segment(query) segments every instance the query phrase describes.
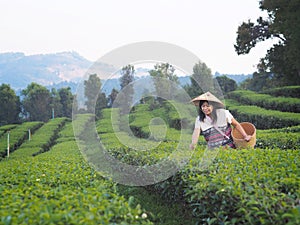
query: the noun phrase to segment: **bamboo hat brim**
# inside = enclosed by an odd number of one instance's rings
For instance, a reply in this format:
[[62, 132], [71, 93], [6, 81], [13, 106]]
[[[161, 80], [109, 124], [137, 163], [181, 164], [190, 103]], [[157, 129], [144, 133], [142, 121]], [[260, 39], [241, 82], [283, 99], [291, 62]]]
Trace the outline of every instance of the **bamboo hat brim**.
[[221, 101], [215, 96], [209, 92], [207, 92], [191, 100], [190, 102], [192, 102], [195, 106], [199, 106], [200, 99], [201, 100], [202, 100], [210, 102], [214, 102], [215, 104], [216, 105], [223, 108], [225, 107], [222, 101]]

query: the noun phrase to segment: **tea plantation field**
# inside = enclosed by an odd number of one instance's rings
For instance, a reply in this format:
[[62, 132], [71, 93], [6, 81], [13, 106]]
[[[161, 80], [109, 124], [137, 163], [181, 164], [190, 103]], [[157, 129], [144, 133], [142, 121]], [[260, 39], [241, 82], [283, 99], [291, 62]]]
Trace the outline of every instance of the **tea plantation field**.
[[[226, 100], [226, 106], [240, 122], [245, 121], [252, 122], [257, 128], [257, 143], [255, 149], [220, 149], [211, 152], [206, 149], [203, 137], [200, 138], [198, 146], [194, 151], [188, 149], [191, 138], [194, 119], [184, 118], [184, 124], [172, 107], [172, 102], [166, 103], [165, 107], [153, 109], [147, 104], [137, 105], [128, 117], [120, 116], [117, 109], [103, 109], [103, 118], [95, 122], [95, 130], [101, 142], [106, 148], [109, 154], [123, 163], [140, 167], [151, 166], [165, 159], [174, 161], [180, 169], [167, 179], [154, 184], [143, 186], [128, 186], [119, 184], [97, 172], [78, 147], [74, 136], [72, 120], [65, 118], [57, 118], [45, 123], [35, 122], [7, 125], [0, 127], [0, 224], [138, 224], [161, 224], [168, 225], [185, 224], [287, 224], [291, 225], [300, 224], [300, 121], [299, 112], [276, 109], [264, 108], [264, 104], [256, 104], [258, 96], [242, 101], [239, 96], [251, 96], [240, 93], [231, 93]], [[76, 130], [86, 136], [91, 130], [89, 126], [94, 116], [87, 114], [82, 114], [77, 117]], [[132, 134], [128, 135], [124, 126], [123, 120], [127, 120]], [[10, 154], [7, 158], [7, 139], [8, 131], [10, 136]], [[192, 106], [184, 106], [187, 113], [193, 112]], [[276, 101], [277, 96], [273, 95], [269, 101]], [[175, 148], [180, 154], [174, 156]], [[143, 151], [135, 150], [144, 147]], [[271, 96], [272, 92], [264, 94]], [[185, 129], [179, 129], [184, 125]]]

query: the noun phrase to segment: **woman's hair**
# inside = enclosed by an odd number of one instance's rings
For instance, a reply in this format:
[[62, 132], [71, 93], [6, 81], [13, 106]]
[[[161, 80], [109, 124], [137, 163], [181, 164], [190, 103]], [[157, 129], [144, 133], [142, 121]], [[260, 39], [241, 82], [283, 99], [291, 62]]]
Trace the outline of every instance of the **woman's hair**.
[[203, 122], [205, 117], [205, 115], [202, 110], [201, 106], [205, 103], [209, 103], [208, 104], [213, 106], [212, 117], [212, 119], [214, 124], [217, 120], [216, 108], [218, 108], [212, 103], [214, 102], [210, 102], [206, 100], [200, 100], [199, 105], [199, 113], [198, 111], [199, 116], [199, 120]]

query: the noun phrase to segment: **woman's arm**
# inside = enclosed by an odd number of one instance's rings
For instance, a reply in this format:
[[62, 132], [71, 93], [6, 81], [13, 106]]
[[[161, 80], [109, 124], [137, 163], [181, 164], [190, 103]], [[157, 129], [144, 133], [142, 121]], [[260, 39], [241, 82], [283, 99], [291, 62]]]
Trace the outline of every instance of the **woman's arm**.
[[195, 128], [193, 132], [192, 139], [192, 143], [190, 145], [190, 149], [192, 150], [196, 147], [199, 137], [200, 133], [200, 129], [199, 128]]
[[244, 140], [248, 141], [250, 140], [252, 136], [247, 134], [243, 128], [238, 121], [233, 118], [232, 119], [232, 125], [241, 133], [244, 138]]

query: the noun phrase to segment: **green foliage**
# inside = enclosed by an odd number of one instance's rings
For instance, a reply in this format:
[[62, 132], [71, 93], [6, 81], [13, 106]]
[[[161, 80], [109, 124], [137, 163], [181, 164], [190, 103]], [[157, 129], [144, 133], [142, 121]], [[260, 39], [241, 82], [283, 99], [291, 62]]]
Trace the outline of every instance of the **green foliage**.
[[65, 88], [62, 88], [58, 90], [59, 100], [62, 107], [60, 114], [56, 115], [59, 117], [66, 117], [71, 118], [72, 114], [72, 106], [74, 98], [73, 93], [72, 95], [71, 88], [69, 87]]
[[6, 125], [0, 126], [0, 137], [6, 133], [7, 132], [13, 129], [18, 125], [16, 124], [10, 124]]
[[255, 150], [236, 150], [220, 151], [218, 156], [208, 168], [203, 170], [199, 164], [199, 160], [196, 156], [182, 173], [181, 177], [184, 181], [183, 188], [187, 200], [192, 207], [195, 216], [199, 218], [200, 224], [296, 224], [300, 218], [300, 213], [297, 209], [297, 201], [300, 195], [299, 188], [300, 180], [300, 171], [297, 165], [300, 159], [297, 151], [288, 150], [284, 151], [277, 149], [272, 150], [264, 149], [257, 149]]
[[[24, 123], [16, 126], [16, 127], [9, 131], [10, 153], [16, 150], [25, 140], [29, 138], [29, 134], [28, 130], [30, 130], [32, 134], [33, 133], [44, 124], [41, 122], [26, 122]], [[7, 155], [7, 137], [8, 131], [0, 137], [0, 157], [3, 157]]]
[[212, 77], [211, 69], [207, 67], [207, 65], [203, 62], [199, 61], [198, 63], [194, 65], [193, 69], [193, 73], [191, 77], [191, 84], [187, 89], [188, 94], [192, 97], [195, 97], [207, 91], [212, 91], [214, 88], [213, 75]]
[[108, 97], [108, 106], [111, 107], [113, 106], [115, 99], [116, 99], [119, 92], [114, 88], [113, 88], [109, 96]]
[[[121, 115], [118, 108], [103, 109], [102, 119], [96, 121], [96, 128], [100, 140], [110, 154], [120, 161], [131, 165], [142, 166], [154, 165], [167, 159], [186, 164], [179, 172], [165, 181], [149, 186], [132, 188], [118, 185], [108, 180], [104, 180], [100, 173], [89, 167], [81, 155], [74, 139], [73, 130], [78, 134], [90, 134], [85, 124], [92, 123], [96, 117], [92, 114], [77, 114], [73, 125], [66, 118], [57, 118], [46, 123], [32, 135], [32, 142], [25, 142], [13, 153], [11, 158], [0, 161], [0, 224], [165, 224], [265, 224], [292, 225], [300, 223], [300, 170], [299, 139], [300, 125], [268, 130], [257, 130], [257, 148], [237, 150], [233, 149], [217, 149], [218, 153], [205, 150], [206, 143], [200, 143], [194, 152], [188, 150], [192, 130], [171, 128], [170, 125], [180, 118], [180, 114], [190, 114], [194, 118], [194, 109], [166, 101], [162, 107], [150, 110], [150, 104], [141, 104], [134, 107], [129, 115]], [[265, 110], [259, 107], [239, 104], [229, 99], [229, 109], [243, 116], [247, 122], [251, 118], [266, 127], [275, 127], [289, 124], [288, 120], [299, 121], [299, 114]], [[8, 130], [14, 131], [21, 128], [26, 133], [29, 122], [24, 124], [0, 127], [0, 144]], [[34, 149], [39, 148], [52, 138], [56, 144], [48, 151], [33, 157], [28, 153]], [[146, 133], [145, 138], [139, 138], [135, 135], [128, 134], [128, 130], [134, 128]], [[190, 160], [185, 160], [180, 154], [172, 155], [176, 150], [193, 153]], [[129, 175], [141, 180], [138, 173]]]
[[284, 86], [286, 87], [281, 87], [270, 89], [263, 91], [264, 94], [268, 94], [273, 96], [278, 97], [280, 96], [285, 97], [300, 98], [300, 86]]
[[20, 121], [19, 115], [21, 112], [20, 100], [18, 96], [17, 97], [14, 90], [10, 88], [10, 85], [6, 84], [2, 84], [0, 87], [0, 106], [1, 104], [0, 111], [0, 125], [7, 124], [16, 123]]
[[165, 100], [169, 100], [173, 99], [176, 93], [175, 92], [175, 86], [179, 83], [177, 75], [174, 73], [175, 69], [171, 64], [167, 63], [161, 63], [155, 65], [153, 70], [150, 70], [149, 73], [154, 83], [159, 102], [161, 103]]
[[257, 133], [257, 137], [256, 146], [260, 148], [279, 148], [283, 150], [287, 149], [291, 149], [298, 150], [298, 149], [300, 145], [300, 126], [295, 126], [293, 127], [287, 127], [279, 129], [262, 130], [258, 130]]
[[228, 97], [234, 99], [240, 103], [246, 105], [254, 105], [267, 109], [276, 110], [286, 112], [291, 112], [300, 113], [300, 99], [296, 98], [284, 97], [272, 97], [271, 95], [265, 94], [260, 94], [252, 91], [240, 90], [238, 91], [231, 92], [227, 94]]
[[299, 84], [300, 80], [299, 78], [300, 72], [299, 64], [300, 65], [299, 57], [300, 53], [300, 29], [298, 21], [300, 10], [300, 4], [298, 0], [284, 1], [263, 0], [259, 2], [261, 10], [267, 11], [269, 17], [265, 19], [261, 17], [257, 18], [256, 24], [250, 21], [244, 22], [238, 27], [235, 49], [238, 54], [248, 54], [253, 47], [259, 42], [274, 38], [278, 39], [278, 43], [274, 44], [268, 51], [267, 55], [263, 58], [258, 66], [259, 71], [263, 74], [270, 70], [272, 75], [271, 79], [277, 81], [279, 85], [288, 84], [290, 85]]
[[[277, 146], [266, 142], [263, 149], [221, 150], [214, 160], [205, 167], [204, 147], [198, 147], [194, 153], [191, 160], [186, 167], [174, 176], [163, 182], [146, 187], [147, 191], [153, 194], [160, 195], [165, 202], [184, 202], [185, 206], [194, 216], [194, 223], [200, 224], [295, 224], [299, 222], [300, 213], [297, 207], [297, 203], [300, 196], [299, 181], [300, 170], [297, 166], [300, 160], [297, 147], [299, 143], [299, 126], [274, 130], [257, 131], [258, 143], [269, 138], [273, 134], [273, 140], [277, 139]], [[140, 148], [143, 143], [121, 132], [113, 132], [109, 133], [99, 132], [100, 139], [114, 157], [123, 162], [136, 166], [152, 165], [169, 156], [176, 147], [179, 139], [179, 132], [172, 141], [166, 137], [165, 141], [153, 148], [145, 140], [144, 144], [152, 151], [145, 151], [141, 154], [133, 148], [127, 146], [135, 142]], [[156, 113], [165, 115], [164, 111], [147, 111], [147, 104], [136, 107], [131, 119], [131, 124], [137, 121], [140, 110], [145, 119]], [[107, 110], [105, 116], [98, 124], [100, 127], [109, 122], [111, 116]], [[149, 120], [145, 124], [141, 121], [135, 125], [146, 126]], [[168, 127], [167, 133], [177, 130]], [[296, 142], [289, 142], [292, 136]], [[191, 134], [189, 134], [184, 138], [189, 139]], [[284, 135], [288, 138], [278, 138]], [[124, 141], [127, 136], [127, 141]]]
[[16, 151], [15, 150], [11, 156], [13, 158], [22, 156], [23, 157], [34, 156], [39, 154], [50, 150], [50, 148], [57, 142], [55, 142], [58, 137], [58, 133], [63, 127], [66, 122], [66, 118], [55, 118], [46, 123], [34, 133], [34, 134], [30, 139], [23, 142], [21, 146]]
[[[87, 107], [87, 112], [90, 113], [97, 113], [97, 111], [95, 111], [95, 107], [98, 102], [98, 99], [102, 97], [101, 92], [100, 94], [101, 86], [102, 86], [100, 78], [96, 75], [98, 74], [90, 74], [88, 80], [87, 80], [84, 81], [84, 94], [87, 100], [86, 100], [85, 104]], [[102, 104], [100, 104], [97, 108], [98, 110], [102, 108]], [[102, 103], [102, 100], [100, 100], [100, 102]]]
[[[49, 151], [32, 158], [23, 157], [21, 154], [13, 159], [5, 160], [0, 163], [0, 193], [1, 203], [0, 218], [1, 216], [0, 224], [125, 224], [144, 224], [142, 225], [154, 224], [147, 219], [147, 214], [142, 210], [140, 205], [131, 205], [124, 197], [119, 195], [114, 184], [98, 175], [95, 170], [89, 167], [83, 159], [74, 140], [58, 143]], [[72, 130], [72, 126], [64, 126], [67, 131], [63, 130], [60, 134], [70, 134]], [[48, 138], [40, 137], [42, 142]]]
[[229, 92], [234, 91], [237, 89], [237, 84], [234, 80], [227, 77], [228, 76], [222, 75], [224, 76], [219, 76], [215, 78], [217, 81], [221, 89], [224, 94]]
[[22, 102], [24, 107], [26, 117], [28, 116], [30, 121], [44, 121], [44, 122], [48, 121], [51, 117], [51, 111], [52, 113], [51, 104], [51, 96], [49, 91], [45, 87], [40, 85], [36, 83], [32, 83], [27, 86], [28, 87], [21, 92], [24, 97]]
[[255, 106], [245, 105], [240, 105], [237, 101], [230, 99], [226, 100], [226, 105], [235, 118], [240, 122], [246, 121], [254, 124], [257, 129], [265, 129], [280, 128], [299, 125], [300, 121], [299, 113], [282, 112], [275, 110], [267, 110], [263, 108]]

